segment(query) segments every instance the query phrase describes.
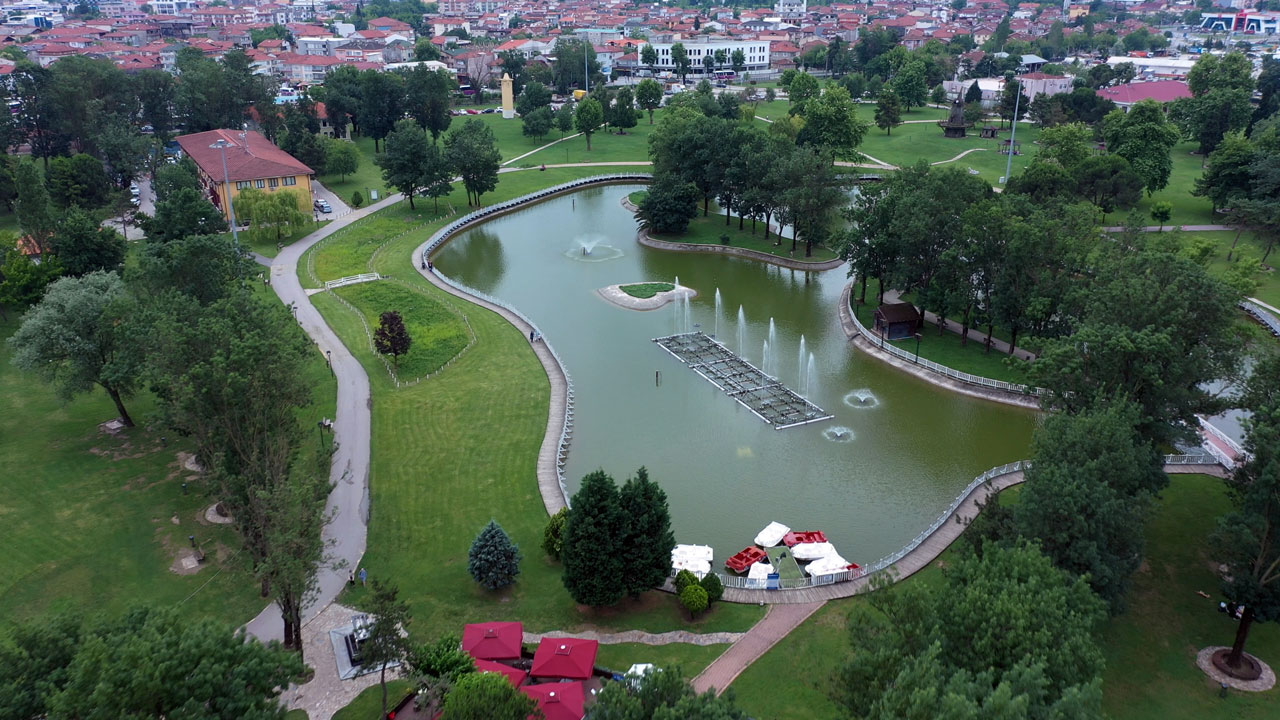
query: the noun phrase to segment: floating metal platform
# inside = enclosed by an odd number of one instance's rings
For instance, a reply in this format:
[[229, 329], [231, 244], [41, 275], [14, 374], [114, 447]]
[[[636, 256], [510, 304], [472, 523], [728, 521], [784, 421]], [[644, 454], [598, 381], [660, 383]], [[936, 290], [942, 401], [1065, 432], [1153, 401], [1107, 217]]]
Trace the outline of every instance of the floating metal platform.
[[765, 422], [779, 430], [829, 419], [833, 417], [742, 358], [717, 341], [701, 332], [692, 332], [657, 338], [653, 341]]

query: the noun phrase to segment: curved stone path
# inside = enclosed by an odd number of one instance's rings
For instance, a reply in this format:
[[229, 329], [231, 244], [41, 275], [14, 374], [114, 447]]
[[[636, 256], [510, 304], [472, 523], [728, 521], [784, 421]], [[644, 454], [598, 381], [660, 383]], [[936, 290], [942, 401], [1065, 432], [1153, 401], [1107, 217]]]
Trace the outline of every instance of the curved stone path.
[[602, 633], [592, 630], [575, 632], [551, 631], [543, 633], [523, 632], [523, 642], [527, 644], [537, 644], [544, 638], [577, 638], [597, 641], [602, 644], [612, 644], [635, 643], [656, 646], [672, 644], [686, 644], [702, 646], [736, 643], [745, 638], [749, 633], [739, 632], [694, 633], [682, 630], [659, 633], [650, 633], [636, 630], [617, 633]]

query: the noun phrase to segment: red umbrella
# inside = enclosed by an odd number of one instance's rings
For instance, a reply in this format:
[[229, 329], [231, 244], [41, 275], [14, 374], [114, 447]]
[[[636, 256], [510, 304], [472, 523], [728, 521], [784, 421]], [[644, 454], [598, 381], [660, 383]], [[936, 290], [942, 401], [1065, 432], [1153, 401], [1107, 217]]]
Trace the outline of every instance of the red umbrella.
[[475, 665], [479, 672], [492, 672], [504, 674], [514, 687], [520, 687], [528, 676], [526, 672], [520, 669], [499, 663], [487, 660], [476, 660]]
[[598, 648], [598, 641], [573, 638], [543, 638], [535, 654], [530, 674], [535, 677], [573, 679], [586, 679], [591, 677]]
[[517, 659], [521, 657], [523, 631], [521, 622], [491, 622], [489, 623], [467, 624], [464, 629], [463, 649], [477, 659]]
[[571, 682], [567, 683], [552, 683], [520, 687], [520, 691], [536, 700], [547, 720], [582, 720], [584, 713], [584, 689], [581, 682]]

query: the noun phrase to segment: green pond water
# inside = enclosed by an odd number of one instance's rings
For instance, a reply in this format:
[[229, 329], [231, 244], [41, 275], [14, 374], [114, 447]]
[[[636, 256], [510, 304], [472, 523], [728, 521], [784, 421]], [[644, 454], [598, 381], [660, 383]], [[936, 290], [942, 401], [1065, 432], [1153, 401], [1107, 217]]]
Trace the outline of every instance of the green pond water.
[[[1026, 457], [1036, 414], [944, 391], [864, 355], [847, 341], [837, 319], [838, 301], [847, 279], [845, 269], [808, 273], [726, 256], [663, 252], [636, 243], [636, 222], [619, 201], [637, 186], [609, 186], [576, 192], [500, 217], [452, 240], [434, 259], [440, 272], [515, 305], [534, 320], [562, 357], [576, 389], [575, 428], [567, 466], [571, 494], [584, 474], [602, 467], [620, 482], [643, 464], [668, 493], [677, 542], [712, 545], [719, 561], [751, 544], [756, 533], [774, 519], [797, 530], [823, 530], [846, 559], [865, 564], [898, 549], [931, 523], [975, 476], [992, 467]], [[616, 283], [675, 279], [700, 293], [689, 309], [690, 320], [759, 367], [771, 317], [776, 329], [775, 376], [799, 393], [800, 335], [814, 358], [809, 398], [835, 417], [829, 421], [776, 431], [651, 341], [683, 329], [678, 305], [645, 312], [622, 309], [600, 299], [595, 290]], [[745, 316], [743, 349], [738, 347], [738, 306]], [[718, 287], [724, 310], [717, 324], [714, 297]]]

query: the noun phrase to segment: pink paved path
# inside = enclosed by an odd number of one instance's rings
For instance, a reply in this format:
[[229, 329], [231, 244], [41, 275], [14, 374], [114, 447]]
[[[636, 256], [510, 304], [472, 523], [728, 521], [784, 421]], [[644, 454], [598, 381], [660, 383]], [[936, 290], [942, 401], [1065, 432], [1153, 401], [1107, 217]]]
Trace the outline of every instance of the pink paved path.
[[716, 659], [693, 680], [693, 686], [696, 692], [701, 693], [714, 689], [717, 695], [722, 693], [746, 668], [825, 604], [824, 602], [802, 604], [785, 604], [771, 605], [765, 616], [742, 638]]

